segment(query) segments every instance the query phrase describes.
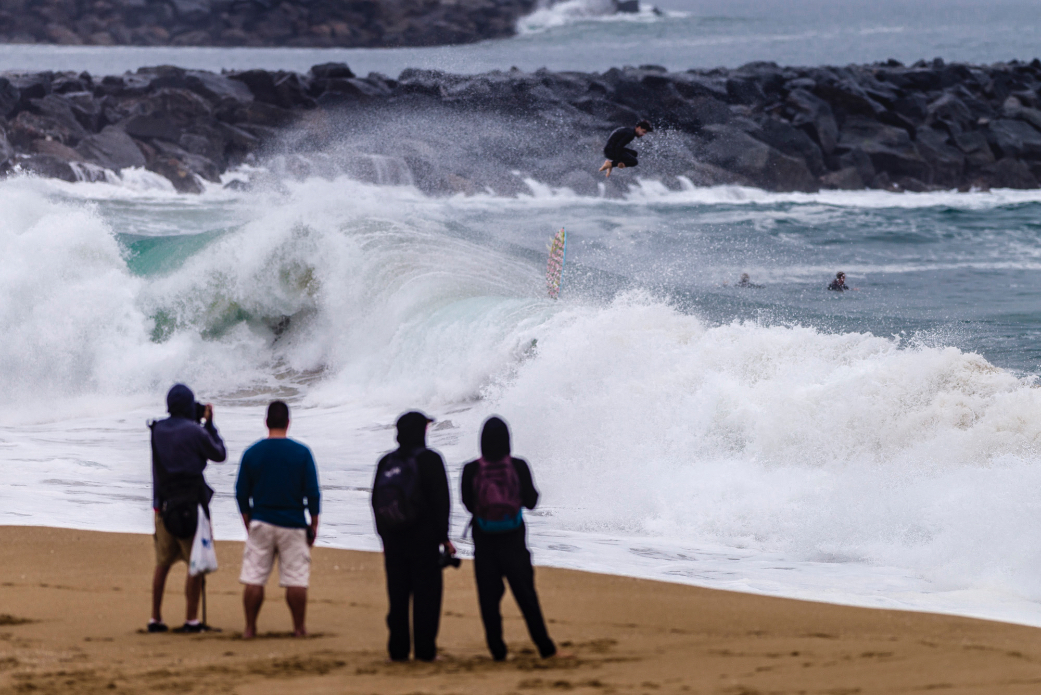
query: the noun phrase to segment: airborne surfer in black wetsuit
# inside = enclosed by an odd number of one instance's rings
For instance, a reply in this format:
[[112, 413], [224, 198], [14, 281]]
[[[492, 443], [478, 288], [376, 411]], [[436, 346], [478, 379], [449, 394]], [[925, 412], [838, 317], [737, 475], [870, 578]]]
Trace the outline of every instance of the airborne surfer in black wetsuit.
[[637, 155], [636, 151], [626, 147], [633, 139], [642, 137], [653, 130], [649, 122], [642, 119], [634, 128], [621, 127], [612, 132], [604, 148], [604, 153], [607, 158], [599, 171], [606, 171], [606, 177], [610, 176], [614, 167], [620, 168], [633, 167], [638, 165]]

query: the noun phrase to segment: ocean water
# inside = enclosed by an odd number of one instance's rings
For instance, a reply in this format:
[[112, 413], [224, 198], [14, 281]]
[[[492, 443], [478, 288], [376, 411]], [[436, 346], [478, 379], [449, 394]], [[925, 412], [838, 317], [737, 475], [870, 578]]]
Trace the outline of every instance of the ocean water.
[[[544, 498], [528, 519], [536, 563], [856, 605], [932, 610], [1041, 625], [1041, 389], [1041, 310], [1041, 191], [899, 194], [872, 191], [777, 194], [735, 187], [667, 189], [647, 161], [624, 198], [585, 197], [530, 181], [518, 197], [427, 197], [410, 185], [407, 171], [387, 170], [383, 186], [347, 178], [288, 180], [247, 193], [209, 186], [202, 196], [178, 196], [163, 179], [139, 170], [93, 185], [14, 177], [0, 184], [0, 522], [151, 533], [148, 419], [163, 416], [165, 390], [182, 380], [213, 404], [231, 456], [208, 470], [217, 538], [243, 538], [232, 492], [238, 458], [263, 432], [264, 405], [275, 396], [291, 401], [294, 435], [314, 449], [325, 494], [320, 544], [377, 550], [367, 498], [376, 459], [393, 445], [393, 420], [415, 406], [438, 417], [429, 441], [445, 455], [456, 500], [460, 465], [476, 455], [480, 423], [494, 412], [511, 422], [516, 453], [529, 459]], [[677, 3], [627, 18], [605, 17], [593, 3], [565, 3], [524, 20], [518, 38], [463, 48], [349, 51], [0, 47], [0, 68], [74, 68], [105, 74], [163, 62], [198, 67], [285, 67], [344, 59], [361, 72], [418, 66], [467, 71], [500, 67], [595, 69], [652, 62], [675, 68], [739, 65], [754, 58], [806, 64], [932, 57], [986, 62], [1033, 56], [1040, 21], [1029, 2], [904, 3]], [[569, 230], [568, 261], [560, 300], [547, 299], [543, 279], [548, 242], [562, 225]], [[857, 291], [837, 294], [823, 288], [839, 269]], [[451, 528], [466, 554], [465, 517], [457, 505]], [[761, 288], [735, 287], [742, 272]]]
[[[321, 543], [378, 550], [367, 501], [374, 461], [393, 445], [393, 420], [402, 410], [419, 406], [438, 418], [430, 439], [448, 461], [455, 496], [461, 464], [476, 455], [479, 424], [493, 412], [512, 424], [516, 453], [531, 460], [544, 503], [528, 518], [536, 562], [772, 594], [857, 604], [937, 610], [1041, 624], [1041, 544], [1033, 531], [1041, 520], [1041, 390], [1036, 389], [1040, 192], [893, 194], [878, 192], [781, 195], [736, 188], [668, 190], [649, 179], [620, 201], [580, 196], [531, 184], [527, 196], [428, 198], [410, 186], [380, 186], [348, 179], [287, 181], [279, 191], [230, 192], [213, 185], [202, 197], [178, 196], [150, 173], [132, 172], [114, 184], [76, 184], [26, 178], [0, 182], [3, 256], [0, 265], [0, 394], [0, 522], [150, 532], [148, 418], [162, 416], [165, 390], [182, 380], [215, 405], [231, 458], [210, 468], [217, 538], [243, 538], [232, 495], [237, 460], [261, 436], [264, 406], [274, 395], [291, 400], [294, 435], [314, 448], [326, 497]], [[546, 299], [543, 276], [548, 242], [561, 224], [569, 228], [568, 262], [560, 301]], [[823, 287], [842, 268], [858, 291], [836, 295]], [[466, 517], [455, 509], [452, 536], [461, 538]], [[763, 288], [734, 287], [743, 271]], [[288, 331], [272, 330], [288, 315]]]

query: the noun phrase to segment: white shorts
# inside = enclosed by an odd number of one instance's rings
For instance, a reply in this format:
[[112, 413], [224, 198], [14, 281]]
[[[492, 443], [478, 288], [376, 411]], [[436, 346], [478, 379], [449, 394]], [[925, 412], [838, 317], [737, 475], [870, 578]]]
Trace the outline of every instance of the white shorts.
[[272, 571], [276, 554], [279, 559], [279, 586], [284, 587], [308, 587], [309, 581], [311, 557], [306, 535], [306, 529], [281, 527], [261, 521], [250, 521], [248, 537], [245, 547], [241, 572], [239, 580], [243, 584], [265, 586]]

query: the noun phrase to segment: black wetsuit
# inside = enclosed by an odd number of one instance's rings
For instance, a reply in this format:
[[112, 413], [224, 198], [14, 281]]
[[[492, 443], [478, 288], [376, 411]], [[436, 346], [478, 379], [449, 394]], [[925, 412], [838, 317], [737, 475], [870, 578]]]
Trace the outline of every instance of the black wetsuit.
[[843, 280], [836, 278], [829, 285], [827, 289], [831, 291], [845, 291], [850, 289]]
[[625, 164], [626, 167], [634, 167], [638, 165], [637, 152], [625, 146], [637, 137], [634, 128], [621, 127], [612, 132], [604, 148], [604, 155], [612, 161], [612, 165], [616, 167], [620, 164]]
[[[443, 593], [442, 570], [439, 564], [440, 545], [448, 541], [450, 502], [446, 471], [442, 457], [425, 447], [425, 422], [419, 430], [399, 434], [400, 451], [420, 450], [416, 458], [419, 475], [422, 504], [419, 519], [404, 529], [386, 529], [377, 518], [376, 527], [383, 542], [389, 606], [387, 621], [389, 632], [388, 650], [391, 660], [408, 660], [412, 640], [410, 636], [409, 606], [411, 598], [414, 635], [414, 653], [416, 659], [429, 661], [436, 657], [436, 644]], [[389, 454], [382, 458], [377, 467], [377, 477], [391, 458]]]
[[[501, 533], [484, 533], [476, 524], [472, 525], [474, 548], [474, 566], [480, 609], [488, 646], [495, 660], [504, 660], [508, 651], [502, 636], [501, 600], [505, 592], [503, 578], [509, 582], [510, 588], [525, 620], [529, 633], [541, 656], [545, 658], [554, 655], [557, 650], [547, 631], [534, 584], [534, 572], [529, 551], [526, 545], [526, 527], [523, 521], [518, 529]], [[536, 506], [539, 495], [534, 486], [530, 469], [525, 460], [511, 457], [520, 484], [521, 504], [530, 510]], [[464, 465], [462, 476], [462, 501], [467, 510], [474, 514], [477, 506], [474, 478], [479, 466], [477, 460]], [[503, 422], [500, 435], [504, 432], [506, 438], [505, 451], [499, 450], [494, 460], [500, 460], [509, 454], [508, 432]]]

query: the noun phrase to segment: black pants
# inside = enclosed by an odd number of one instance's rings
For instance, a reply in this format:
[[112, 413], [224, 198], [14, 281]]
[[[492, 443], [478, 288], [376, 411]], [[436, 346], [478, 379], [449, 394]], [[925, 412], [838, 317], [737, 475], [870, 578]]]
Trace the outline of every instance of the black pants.
[[502, 534], [486, 534], [474, 529], [474, 568], [481, 614], [485, 629], [487, 643], [494, 659], [499, 660], [506, 659], [507, 649], [502, 637], [502, 623], [500, 604], [505, 591], [503, 577], [507, 580], [524, 618], [530, 635], [542, 658], [556, 654], [556, 647], [548, 634], [543, 618], [534, 584], [534, 572], [525, 540], [526, 530], [523, 526], [518, 530]]
[[388, 650], [391, 660], [408, 660], [411, 647], [409, 611], [411, 598], [414, 635], [414, 658], [421, 660], [433, 660], [437, 655], [436, 641], [439, 625], [443, 592], [442, 571], [438, 563], [439, 545], [424, 538], [405, 537], [401, 538], [384, 538], [384, 551], [389, 607], [387, 622], [389, 630]]
[[622, 148], [621, 150], [605, 151], [605, 156], [612, 161], [612, 165], [616, 167], [620, 164], [624, 163], [626, 167], [634, 167], [638, 165], [637, 152], [629, 148]]

